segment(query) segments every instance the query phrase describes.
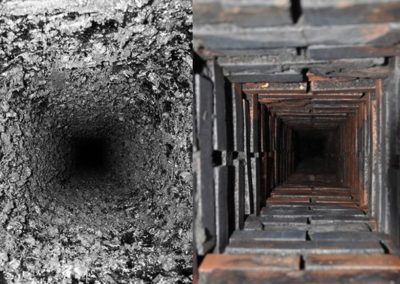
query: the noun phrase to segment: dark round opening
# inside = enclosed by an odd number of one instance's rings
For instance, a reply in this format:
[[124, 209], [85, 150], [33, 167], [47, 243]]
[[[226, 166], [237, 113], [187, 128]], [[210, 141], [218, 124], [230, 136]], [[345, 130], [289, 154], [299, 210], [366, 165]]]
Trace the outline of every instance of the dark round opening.
[[110, 152], [110, 145], [105, 137], [73, 137], [71, 142], [72, 150], [71, 157], [73, 168], [73, 172], [77, 173], [86, 174], [103, 174], [109, 170], [109, 160], [108, 156]]

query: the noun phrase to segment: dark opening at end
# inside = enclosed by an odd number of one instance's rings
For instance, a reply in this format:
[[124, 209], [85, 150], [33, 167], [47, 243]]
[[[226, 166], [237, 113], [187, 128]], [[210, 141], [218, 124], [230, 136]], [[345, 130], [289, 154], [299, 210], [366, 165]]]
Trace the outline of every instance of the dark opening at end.
[[338, 156], [337, 149], [335, 142], [335, 135], [337, 135], [335, 130], [326, 129], [326, 130], [296, 130], [294, 140], [296, 160], [297, 161], [296, 166], [298, 170], [306, 172], [319, 173], [324, 173], [337, 174], [337, 160]]
[[80, 174], [103, 174], [109, 170], [108, 159], [109, 151], [110, 147], [108, 141], [105, 137], [73, 137], [72, 140], [72, 151], [71, 156], [73, 172]]

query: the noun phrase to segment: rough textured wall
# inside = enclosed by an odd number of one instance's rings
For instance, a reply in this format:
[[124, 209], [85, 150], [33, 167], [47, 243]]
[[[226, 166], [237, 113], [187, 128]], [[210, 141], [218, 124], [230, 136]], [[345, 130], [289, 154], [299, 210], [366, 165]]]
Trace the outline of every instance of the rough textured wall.
[[[35, 0], [29, 1], [13, 0], [0, 2], [0, 208], [0, 281], [35, 283], [112, 283], [163, 282], [168, 283], [191, 282], [191, 177], [190, 173], [191, 127], [191, 5], [190, 1], [170, 1], [128, 0], [112, 1]], [[84, 173], [76, 170], [73, 142], [76, 138], [82, 139], [98, 137], [107, 143], [107, 169]]]

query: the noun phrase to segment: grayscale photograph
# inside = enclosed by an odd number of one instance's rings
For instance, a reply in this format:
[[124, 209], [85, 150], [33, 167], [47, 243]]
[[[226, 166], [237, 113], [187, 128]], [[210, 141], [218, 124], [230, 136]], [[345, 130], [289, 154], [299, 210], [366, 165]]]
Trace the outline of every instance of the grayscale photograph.
[[192, 56], [191, 47], [192, 21], [190, 1], [150, 0], [0, 0], [0, 283], [192, 283], [192, 182], [191, 173], [192, 109]]

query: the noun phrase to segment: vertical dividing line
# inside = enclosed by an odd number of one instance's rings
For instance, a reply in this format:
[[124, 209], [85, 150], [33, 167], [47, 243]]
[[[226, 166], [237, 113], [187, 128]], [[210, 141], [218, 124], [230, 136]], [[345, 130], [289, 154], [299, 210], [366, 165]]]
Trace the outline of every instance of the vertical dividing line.
[[251, 169], [250, 164], [251, 160], [250, 155], [250, 114], [249, 103], [247, 99], [243, 98], [242, 103], [243, 101], [244, 123], [244, 133], [245, 137], [244, 142], [245, 148], [245, 201], [246, 199], [245, 206], [245, 210], [246, 214], [250, 214], [254, 213], [253, 200], [253, 193], [251, 179]]
[[267, 143], [266, 142], [266, 132], [267, 128], [266, 125], [267, 121], [266, 114], [267, 111], [265, 105], [261, 104], [260, 105], [260, 138], [261, 142], [260, 153], [261, 153], [260, 158], [260, 165], [261, 167], [260, 172], [261, 186], [260, 190], [261, 194], [261, 206], [265, 206], [266, 202], [267, 194], [267, 180], [266, 151], [267, 153], [266, 147]]
[[[367, 93], [367, 100], [365, 112], [366, 119], [365, 132], [365, 146], [364, 165], [366, 190], [365, 195], [366, 193], [365, 200], [365, 205], [369, 210], [371, 207], [371, 174], [372, 176], [371, 169], [371, 165], [370, 161], [371, 157], [371, 96], [372, 98], [371, 93]], [[367, 211], [370, 212], [370, 210]]]
[[377, 115], [377, 100], [375, 97], [371, 103], [371, 155], [370, 159], [371, 171], [371, 215], [376, 218], [379, 211], [378, 196], [378, 185], [377, 178], [378, 174], [377, 169], [378, 161], [376, 160], [379, 145], [378, 144], [378, 131], [377, 126], [378, 128]]
[[360, 199], [360, 189], [358, 181], [359, 171], [358, 173], [359, 168], [358, 161], [358, 151], [359, 135], [358, 131], [359, 125], [359, 121], [360, 109], [357, 109], [356, 114], [354, 118], [354, 143], [353, 152], [354, 150], [353, 159], [354, 159], [353, 166], [353, 183], [355, 188], [356, 194], [356, 199], [359, 203]]
[[377, 154], [375, 158], [377, 164], [376, 165], [377, 176], [376, 177], [377, 187], [378, 201], [377, 216], [378, 216], [377, 220], [378, 224], [377, 225], [378, 231], [382, 231], [385, 226], [385, 214], [384, 201], [386, 197], [386, 189], [383, 185], [383, 172], [382, 168], [383, 164], [384, 152], [385, 145], [384, 144], [384, 135], [386, 131], [384, 120], [384, 106], [383, 102], [382, 89], [382, 85], [380, 80], [377, 80], [376, 83], [377, 117]]
[[[385, 233], [389, 233], [391, 230], [390, 226], [391, 210], [391, 203], [389, 199], [390, 194], [390, 173], [391, 169], [390, 162], [394, 149], [391, 149], [390, 132], [393, 131], [390, 126], [391, 122], [390, 119], [391, 105], [390, 97], [386, 87], [384, 95], [382, 91], [382, 99], [384, 106], [384, 121], [383, 119], [384, 128], [382, 137], [383, 137], [384, 152], [382, 156], [382, 166], [384, 167], [382, 179], [382, 185], [384, 189], [384, 198], [383, 202], [382, 207], [384, 211], [383, 213], [382, 228]], [[378, 79], [378, 85], [381, 85], [382, 89], [382, 81]], [[397, 224], [398, 224], [399, 220], [396, 220]], [[399, 185], [395, 186], [398, 187]]]
[[260, 106], [258, 100], [258, 94], [251, 94], [250, 120], [251, 122], [250, 128], [251, 132], [251, 153], [252, 151], [251, 166], [252, 184], [254, 203], [254, 213], [258, 216], [261, 206], [260, 198], [261, 200], [260, 187], [259, 156], [260, 150], [260, 129], [259, 125], [260, 121]]
[[232, 104], [233, 136], [234, 142], [233, 144], [234, 156], [233, 164], [234, 168], [234, 195], [235, 217], [235, 228], [240, 230], [244, 228], [245, 208], [245, 177], [243, 161], [244, 153], [244, 126], [243, 103], [243, 98], [242, 85], [238, 83], [234, 83], [232, 86], [232, 96], [231, 100]]
[[274, 187], [275, 187], [279, 184], [278, 161], [277, 149], [278, 141], [278, 119], [275, 115], [274, 117], [274, 144], [273, 148], [274, 162]]

